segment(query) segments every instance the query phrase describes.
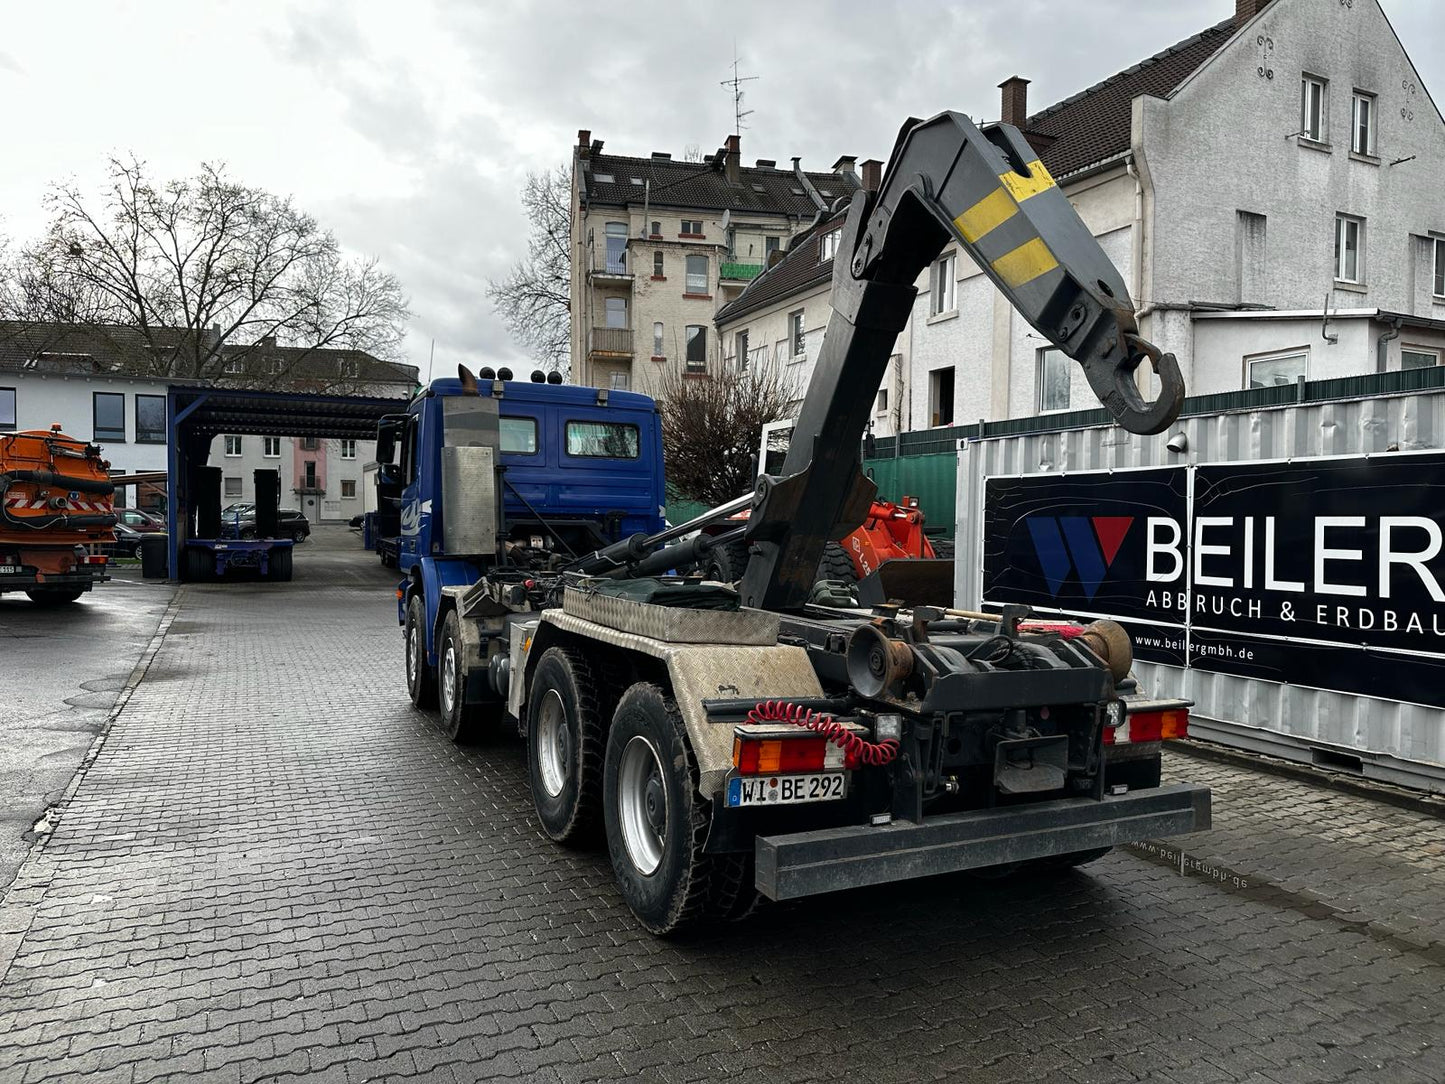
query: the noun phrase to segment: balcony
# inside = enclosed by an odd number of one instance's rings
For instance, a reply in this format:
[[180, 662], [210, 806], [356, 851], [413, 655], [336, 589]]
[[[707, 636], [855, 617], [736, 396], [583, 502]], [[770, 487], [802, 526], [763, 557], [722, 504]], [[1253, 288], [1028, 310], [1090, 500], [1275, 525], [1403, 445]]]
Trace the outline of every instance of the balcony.
[[633, 330], [626, 328], [593, 327], [591, 333], [591, 342], [588, 353], [589, 358], [607, 358], [630, 359], [633, 354]]
[[755, 278], [763, 272], [764, 268], [763, 264], [758, 264], [735, 262], [723, 262], [720, 266], [720, 279], [726, 281], [748, 282]]
[[614, 248], [605, 252], [593, 250], [589, 275], [594, 281], [619, 284], [631, 284], [633, 277], [630, 262], [630, 256], [626, 248]]

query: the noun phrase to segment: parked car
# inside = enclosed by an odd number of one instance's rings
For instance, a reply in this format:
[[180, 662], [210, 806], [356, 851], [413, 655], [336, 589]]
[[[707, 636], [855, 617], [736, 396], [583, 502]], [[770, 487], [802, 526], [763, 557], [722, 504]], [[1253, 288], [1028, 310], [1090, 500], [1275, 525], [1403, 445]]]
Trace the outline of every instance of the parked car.
[[[221, 538], [256, 539], [256, 517], [254, 504], [235, 504], [222, 509], [222, 523]], [[299, 544], [309, 536], [311, 528], [308, 520], [300, 510], [280, 507], [277, 512], [277, 537], [290, 538]]]
[[164, 533], [166, 529], [165, 522], [152, 514], [133, 508], [116, 509], [117, 522], [114, 527], [115, 542], [108, 547], [110, 552], [116, 556], [131, 557], [138, 556], [141, 539], [148, 534]]

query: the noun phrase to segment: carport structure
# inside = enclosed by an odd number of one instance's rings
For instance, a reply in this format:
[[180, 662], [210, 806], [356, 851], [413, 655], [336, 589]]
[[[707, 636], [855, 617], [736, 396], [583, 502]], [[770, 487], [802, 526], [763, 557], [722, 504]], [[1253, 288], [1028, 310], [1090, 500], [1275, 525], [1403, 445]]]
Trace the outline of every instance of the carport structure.
[[224, 434], [247, 436], [374, 440], [378, 421], [385, 415], [406, 412], [409, 399], [172, 386], [167, 390], [168, 466], [167, 478], [168, 570], [171, 579], [181, 578], [181, 556], [192, 520], [190, 492], [193, 467], [206, 465], [214, 437]]

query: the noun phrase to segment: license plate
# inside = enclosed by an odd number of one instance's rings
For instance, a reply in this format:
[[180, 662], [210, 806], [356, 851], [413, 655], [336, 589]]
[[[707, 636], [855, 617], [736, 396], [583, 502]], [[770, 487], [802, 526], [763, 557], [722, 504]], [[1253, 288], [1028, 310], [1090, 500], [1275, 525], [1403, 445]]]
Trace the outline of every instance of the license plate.
[[14, 565], [0, 565], [0, 574], [17, 574], [21, 571], [20, 566]]
[[845, 773], [826, 773], [776, 776], [736, 777], [729, 779], [725, 803], [729, 807], [782, 804], [794, 804], [843, 798], [845, 793]]

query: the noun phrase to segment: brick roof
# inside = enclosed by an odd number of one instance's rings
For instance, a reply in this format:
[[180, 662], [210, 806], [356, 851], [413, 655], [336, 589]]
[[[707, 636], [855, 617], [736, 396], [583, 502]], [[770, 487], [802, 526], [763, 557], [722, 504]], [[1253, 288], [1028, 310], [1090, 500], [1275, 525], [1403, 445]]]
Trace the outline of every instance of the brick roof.
[[779, 300], [799, 294], [831, 281], [834, 259], [820, 260], [821, 237], [842, 225], [847, 214], [841, 213], [818, 223], [807, 232], [796, 237], [783, 257], [751, 282], [741, 294], [718, 311], [714, 323], [720, 327], [729, 320], [753, 312]]
[[[701, 162], [597, 154], [584, 158], [587, 201], [613, 205], [640, 204], [646, 198], [650, 206], [691, 209], [748, 211], [811, 217], [819, 209], [791, 169], [744, 166], [739, 168], [740, 183], [732, 186], [726, 178], [720, 155]], [[826, 204], [857, 189], [858, 181], [836, 173], [804, 173]], [[611, 182], [598, 182], [598, 175], [613, 177]]]
[[1225, 45], [1235, 30], [1235, 20], [1231, 17], [1109, 78], [1028, 118], [1026, 134], [1039, 134], [1054, 140], [1041, 154], [1041, 159], [1054, 178], [1062, 177], [1125, 152], [1130, 148], [1133, 99], [1141, 95], [1166, 97]]

